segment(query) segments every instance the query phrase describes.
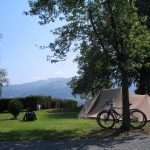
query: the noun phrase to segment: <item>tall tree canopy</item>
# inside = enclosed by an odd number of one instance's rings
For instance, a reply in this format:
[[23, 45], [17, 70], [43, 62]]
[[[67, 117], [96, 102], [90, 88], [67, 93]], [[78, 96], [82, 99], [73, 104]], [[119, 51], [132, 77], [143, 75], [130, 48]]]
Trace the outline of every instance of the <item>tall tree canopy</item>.
[[[137, 87], [138, 88], [134, 91], [138, 94], [149, 94], [150, 96], [150, 77], [149, 79], [150, 75], [150, 66], [145, 64], [147, 64], [150, 63], [150, 56], [147, 58], [146, 58], [142, 65], [143, 66], [139, 69], [137, 69], [137, 73], [138, 71], [135, 82]], [[136, 5], [138, 9], [138, 14], [140, 18], [140, 16], [144, 17], [142, 16], [147, 16], [147, 24], [149, 32], [150, 30], [150, 1], [148, 0], [137, 0], [136, 3]]]
[[[66, 0], [61, 1], [59, 0], [29, 0], [29, 3], [31, 10], [25, 14], [39, 15], [41, 25], [53, 22], [57, 19], [64, 20], [67, 24], [57, 29], [54, 29], [53, 34], [58, 36], [53, 43], [50, 43], [49, 47], [54, 54], [51, 60], [52, 62], [56, 62], [64, 59], [69, 51], [81, 50], [81, 58], [77, 60], [80, 64], [80, 60], [84, 55], [87, 58], [86, 54], [90, 54], [90, 51], [93, 51], [92, 56], [93, 56], [96, 50], [100, 56], [98, 61], [96, 61], [100, 63], [99, 71], [107, 70], [107, 74], [104, 74], [104, 77], [115, 77], [122, 86], [123, 102], [123, 122], [122, 126], [125, 130], [130, 128], [129, 100], [128, 93], [128, 87], [130, 83], [135, 77], [134, 72], [135, 68], [140, 68], [144, 60], [148, 57], [150, 53], [149, 44], [150, 39], [150, 35], [147, 29], [146, 22], [146, 18], [139, 18], [137, 15], [137, 10], [134, 4], [134, 0], [71, 0], [72, 1]], [[89, 48], [88, 53], [82, 51], [86, 51], [86, 47]], [[91, 66], [87, 68], [90, 70]], [[147, 49], [145, 52], [145, 48]], [[89, 64], [89, 58], [88, 61]]]
[[[73, 90], [73, 94], [79, 94], [85, 98], [85, 97], [89, 99], [90, 96], [94, 97], [100, 89], [105, 88], [111, 88], [112, 86], [112, 79], [110, 71], [111, 71], [111, 66], [106, 66], [105, 61], [104, 59], [102, 62], [102, 54], [100, 50], [99, 52], [99, 47], [97, 47], [94, 45], [89, 45], [83, 42], [82, 46], [80, 50], [80, 56], [78, 56], [75, 60], [78, 64], [78, 69], [79, 67], [78, 74], [80, 76], [77, 76], [73, 77], [70, 83], [70, 86]], [[101, 60], [98, 59], [101, 58]]]

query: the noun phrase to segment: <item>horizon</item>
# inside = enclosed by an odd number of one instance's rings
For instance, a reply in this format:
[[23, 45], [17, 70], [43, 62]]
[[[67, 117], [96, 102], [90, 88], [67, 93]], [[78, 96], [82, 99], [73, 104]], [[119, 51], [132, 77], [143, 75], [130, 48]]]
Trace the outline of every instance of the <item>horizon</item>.
[[[8, 84], [8, 86], [11, 85], [21, 85], [35, 82], [42, 81], [46, 81], [52, 79], [71, 79], [73, 77], [50, 77], [52, 78], [41, 79], [33, 81], [26, 82], [14, 84]], [[6, 84], [5, 86], [7, 86]]]
[[[65, 78], [59, 77], [61, 78], [56, 77], [58, 78], [50, 78], [46, 80], [37, 80], [37, 81], [20, 84], [13, 84], [8, 86], [4, 86], [1, 98], [12, 98], [21, 97], [41, 95], [45, 96], [49, 95], [55, 98], [61, 98], [66, 99], [64, 98], [70, 99], [74, 99], [78, 101], [78, 100], [82, 99], [78, 94], [75, 96], [71, 94], [72, 89], [67, 84], [69, 80], [65, 80], [71, 78]], [[134, 93], [135, 87], [133, 84], [129, 89], [130, 94], [131, 93]], [[114, 89], [119, 87], [114, 87], [116, 88], [111, 88], [109, 89]], [[63, 95], [62, 93], [63, 91]]]
[[[10, 84], [7, 86], [11, 86], [15, 85], [20, 86], [18, 85], [28, 84], [41, 81], [46, 81], [52, 79], [70, 79], [73, 77], [53, 77], [51, 78], [43, 79], [32, 81], [22, 83], [14, 84]], [[130, 93], [135, 93], [135, 90], [136, 88], [134, 84], [133, 84], [128, 88]], [[109, 89], [114, 89], [119, 87], [114, 87], [116, 88], [111, 88]], [[7, 87], [6, 85], [5, 87]]]

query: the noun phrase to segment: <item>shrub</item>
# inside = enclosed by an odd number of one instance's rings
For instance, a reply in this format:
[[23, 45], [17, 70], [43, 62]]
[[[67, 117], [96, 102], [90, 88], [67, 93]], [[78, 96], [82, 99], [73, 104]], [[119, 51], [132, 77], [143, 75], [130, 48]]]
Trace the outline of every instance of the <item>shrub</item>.
[[14, 116], [15, 120], [21, 111], [23, 107], [22, 103], [20, 101], [16, 99], [12, 99], [9, 103], [8, 108], [9, 112]]
[[63, 108], [61, 106], [62, 100], [57, 98], [54, 98], [50, 100], [52, 101], [51, 104], [51, 108], [61, 108], [59, 107]]
[[24, 106], [25, 110], [26, 108], [30, 108], [35, 111], [36, 109], [37, 111], [37, 106], [38, 104], [42, 106], [42, 109], [46, 109], [51, 108], [51, 97], [45, 96], [29, 96], [25, 98], [24, 99], [22, 102]]
[[0, 99], [0, 112], [3, 112], [8, 110], [8, 106], [11, 99]]
[[8, 111], [8, 106], [11, 101], [15, 99], [19, 101], [21, 101], [19, 102], [23, 105], [23, 109], [25, 109], [30, 108], [35, 111], [36, 109], [37, 111], [37, 106], [39, 103], [42, 107], [42, 109], [46, 109], [51, 108], [52, 101], [50, 96], [27, 96], [29, 97], [19, 98], [14, 98], [4, 99], [0, 99], [0, 113], [6, 111]]
[[61, 108], [68, 109], [73, 109], [77, 108], [77, 102], [78, 101], [65, 99], [61, 101]]
[[26, 98], [22, 101], [25, 109], [30, 108], [32, 108], [30, 109], [35, 111], [37, 108], [37, 96], [27, 96], [29, 97], [24, 97]]
[[38, 96], [37, 99], [37, 104], [40, 104], [42, 107], [42, 109], [46, 109], [51, 108], [51, 106], [52, 102], [51, 97], [45, 96]]

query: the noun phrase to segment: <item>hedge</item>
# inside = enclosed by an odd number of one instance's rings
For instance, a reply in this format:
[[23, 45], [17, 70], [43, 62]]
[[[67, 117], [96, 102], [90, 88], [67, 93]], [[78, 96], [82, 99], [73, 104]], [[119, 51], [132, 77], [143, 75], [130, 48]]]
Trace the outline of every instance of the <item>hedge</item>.
[[0, 112], [4, 112], [4, 111], [8, 110], [8, 106], [11, 99], [1, 99], [0, 102]]
[[[20, 98], [15, 98], [18, 100], [23, 104], [23, 109], [32, 108], [30, 109], [35, 110], [37, 109], [37, 105], [39, 104], [43, 107], [41, 108], [44, 109], [51, 108], [51, 97], [45, 96], [28, 96], [30, 97]], [[3, 112], [8, 110], [8, 108], [9, 102], [13, 100], [13, 97], [11, 100], [11, 98], [9, 99], [0, 99], [0, 112]]]
[[38, 97], [37, 98], [37, 104], [41, 105], [42, 107], [40, 108], [44, 109], [48, 109], [52, 107], [51, 106], [52, 102], [51, 97], [45, 96], [40, 96]]
[[77, 102], [78, 101], [65, 99], [61, 101], [61, 103], [60, 107], [64, 109], [73, 109], [77, 108]]
[[[77, 108], [77, 101], [73, 100], [63, 99], [65, 100], [59, 99], [52, 99], [51, 97], [45, 96], [27, 96], [29, 97], [21, 98], [15, 98], [18, 100], [23, 104], [23, 109], [31, 108], [33, 110], [37, 110], [37, 105], [41, 105], [41, 109], [57, 108], [68, 109], [72, 109]], [[0, 99], [0, 112], [8, 111], [8, 106], [9, 102], [14, 98], [10, 98], [8, 99]]]

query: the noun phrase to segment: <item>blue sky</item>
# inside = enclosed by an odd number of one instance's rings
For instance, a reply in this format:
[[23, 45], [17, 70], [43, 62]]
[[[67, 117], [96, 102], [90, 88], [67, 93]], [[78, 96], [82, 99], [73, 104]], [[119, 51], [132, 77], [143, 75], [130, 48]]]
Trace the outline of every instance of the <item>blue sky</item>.
[[43, 79], [58, 77], [71, 77], [76, 75], [77, 68], [77, 64], [73, 63], [72, 61], [74, 58], [74, 54], [69, 54], [67, 61], [60, 63], [54, 64], [50, 64], [52, 63], [46, 61], [46, 57], [51, 51], [47, 49], [41, 50], [36, 45], [48, 45], [50, 41], [53, 41], [54, 39], [53, 35], [50, 32], [51, 29], [53, 29], [62, 23], [58, 22], [52, 23], [45, 26], [40, 26], [38, 23], [39, 18], [35, 17], [27, 16], [23, 15], [23, 11], [29, 10], [28, 1], [26, 0], [0, 0], [0, 21], [1, 19], [0, 28], [0, 34], [3, 34], [3, 38], [0, 41], [0, 68], [6, 68], [8, 73], [8, 77], [10, 80], [10, 84], [17, 84], [29, 82], [38, 80]]

